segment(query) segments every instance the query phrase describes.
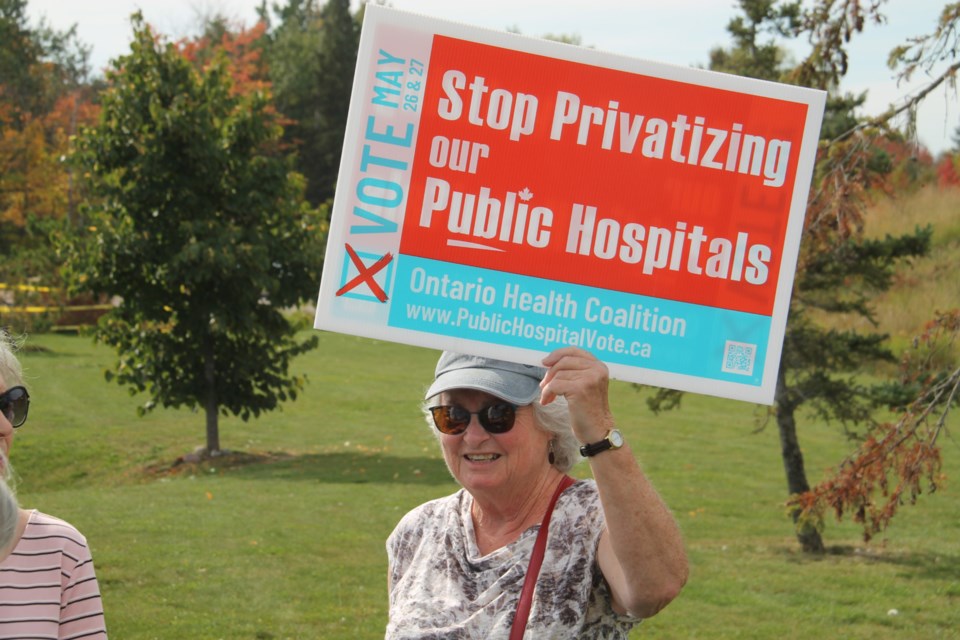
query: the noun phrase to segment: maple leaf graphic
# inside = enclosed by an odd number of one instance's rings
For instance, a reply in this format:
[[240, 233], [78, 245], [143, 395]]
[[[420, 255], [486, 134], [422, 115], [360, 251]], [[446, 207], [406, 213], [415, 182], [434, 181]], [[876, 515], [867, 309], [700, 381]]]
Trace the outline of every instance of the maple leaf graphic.
[[533, 196], [533, 193], [529, 189], [525, 187], [522, 191], [520, 191], [518, 195], [521, 200], [526, 201], [530, 200]]

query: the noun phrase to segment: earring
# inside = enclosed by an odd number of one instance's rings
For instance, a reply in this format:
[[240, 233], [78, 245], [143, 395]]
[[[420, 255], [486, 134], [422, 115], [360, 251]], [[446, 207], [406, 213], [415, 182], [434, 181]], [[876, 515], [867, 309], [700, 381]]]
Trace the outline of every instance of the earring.
[[551, 466], [555, 464], [556, 458], [554, 448], [555, 439], [551, 439], [549, 442], [548, 457], [548, 461]]

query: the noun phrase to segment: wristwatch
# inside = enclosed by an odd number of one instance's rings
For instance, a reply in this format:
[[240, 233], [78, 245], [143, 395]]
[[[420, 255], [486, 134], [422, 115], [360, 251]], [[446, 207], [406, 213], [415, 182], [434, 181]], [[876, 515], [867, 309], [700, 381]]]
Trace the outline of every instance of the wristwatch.
[[621, 432], [617, 429], [613, 429], [608, 431], [603, 440], [594, 443], [586, 444], [580, 447], [580, 454], [585, 457], [590, 457], [609, 449], [618, 449], [624, 445], [624, 439]]

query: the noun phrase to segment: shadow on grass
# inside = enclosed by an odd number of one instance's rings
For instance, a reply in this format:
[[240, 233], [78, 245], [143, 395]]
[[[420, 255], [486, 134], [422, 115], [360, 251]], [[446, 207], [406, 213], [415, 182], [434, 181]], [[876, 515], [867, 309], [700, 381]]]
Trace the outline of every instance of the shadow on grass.
[[342, 452], [296, 455], [283, 452], [265, 453], [238, 453], [193, 463], [179, 461], [173, 465], [163, 466], [155, 465], [146, 469], [145, 473], [150, 476], [181, 476], [221, 474], [243, 479], [258, 480], [264, 479], [332, 483], [400, 483], [438, 485], [452, 482], [451, 475], [442, 459], [421, 457], [400, 457], [376, 453]]
[[[59, 348], [52, 348], [45, 345], [38, 344], [34, 341], [28, 339], [21, 347], [21, 353], [28, 354], [32, 357], [44, 357], [54, 359], [66, 359], [85, 358], [90, 357], [86, 354], [75, 350]], [[92, 333], [79, 336], [88, 339], [93, 343], [93, 337]], [[61, 332], [61, 335], [68, 335], [76, 337], [81, 334], [75, 333]]]
[[944, 580], [954, 580], [960, 573], [960, 555], [926, 552], [892, 552], [868, 546], [836, 545], [828, 547], [824, 555], [811, 555], [799, 553], [795, 550], [785, 551], [794, 562], [813, 562], [833, 558], [846, 558], [859, 562], [891, 565], [901, 568], [905, 578]]

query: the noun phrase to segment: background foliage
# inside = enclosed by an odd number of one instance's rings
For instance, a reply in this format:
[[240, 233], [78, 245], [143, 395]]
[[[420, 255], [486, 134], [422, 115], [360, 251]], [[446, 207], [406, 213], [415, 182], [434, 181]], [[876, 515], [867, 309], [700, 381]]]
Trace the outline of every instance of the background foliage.
[[[846, 44], [882, 20], [883, 0], [822, 0], [811, 3], [739, 0], [729, 46], [709, 53], [713, 69], [831, 89], [802, 258], [789, 361], [793, 397], [834, 400], [840, 414], [814, 404], [781, 407], [803, 437], [787, 444], [803, 459], [810, 486], [783, 484], [784, 439], [766, 424], [772, 416], [738, 403], [688, 396], [681, 411], [650, 418], [643, 405], [657, 396], [615, 384], [616, 412], [634, 420], [627, 430], [649, 472], [682, 522], [694, 566], [690, 584], [678, 601], [636, 633], [647, 637], [956, 637], [960, 559], [955, 483], [957, 452], [946, 421], [922, 422], [923, 404], [906, 423], [885, 409], [908, 401], [864, 393], [868, 389], [913, 388], [918, 394], [959, 373], [958, 325], [949, 325], [960, 299], [956, 256], [960, 250], [960, 128], [953, 149], [935, 158], [911, 140], [912, 100], [873, 119], [857, 115], [865, 97], [833, 92], [847, 66]], [[289, 360], [295, 387], [310, 380], [297, 402], [277, 405], [283, 394], [259, 400], [283, 408], [248, 423], [232, 417], [224, 420], [226, 457], [197, 465], [184, 455], [196, 445], [200, 417], [186, 406], [135, 418], [140, 402], [100, 377], [115, 356], [81, 336], [33, 335], [26, 361], [37, 402], [14, 452], [24, 502], [75, 521], [94, 544], [113, 636], [128, 638], [179, 637], [381, 637], [385, 618], [383, 541], [402, 511], [454, 488], [415, 409], [435, 353], [321, 333], [318, 350]], [[72, 34], [26, 23], [25, 0], [0, 0], [0, 326], [19, 332], [63, 325], [62, 304], [111, 302], [85, 292], [74, 301], [64, 292], [62, 274], [97, 275], [52, 242], [95, 239], [113, 224], [130, 242], [165, 235], [192, 251], [179, 226], [203, 223], [190, 212], [137, 229], [121, 216], [89, 217], [114, 206], [112, 190], [87, 188], [102, 169], [87, 146], [87, 164], [77, 164], [76, 133], [98, 121], [121, 77], [89, 78], [84, 45]], [[249, 28], [212, 15], [170, 50], [170, 76], [217, 78], [198, 92], [241, 110], [218, 112], [218, 123], [241, 130], [251, 113], [269, 125], [271, 158], [281, 159], [291, 220], [307, 211], [322, 218], [333, 193], [362, 9], [352, 16], [347, 1], [288, 0], [262, 6], [259, 23]], [[945, 3], [940, 25], [892, 52], [891, 64], [903, 74], [926, 73], [929, 91], [952, 84], [957, 70], [959, 3]], [[163, 318], [130, 318], [162, 326], [189, 296], [160, 269], [133, 279], [160, 283], [152, 303]], [[156, 141], [135, 125], [126, 138], [122, 126], [111, 134], [116, 153], [138, 162]], [[120, 357], [135, 388], [147, 388], [159, 374], [137, 371], [136, 340], [121, 343]], [[814, 534], [825, 554], [806, 558], [791, 539], [787, 514]], [[157, 120], [184, 116], [141, 91], [127, 97]], [[781, 44], [792, 37], [810, 41], [812, 55], [789, 66]], [[834, 268], [851, 257], [889, 260], [877, 271]], [[308, 315], [292, 307], [274, 327], [286, 336]], [[311, 249], [320, 252], [325, 229], [321, 219]], [[207, 196], [196, 185], [184, 189], [186, 198]], [[898, 506], [918, 501], [889, 526]], [[855, 348], [882, 357], [853, 360]], [[172, 359], [171, 378], [189, 367]], [[917, 337], [943, 337], [936, 349]], [[195, 271], [219, 268], [214, 258]]]

